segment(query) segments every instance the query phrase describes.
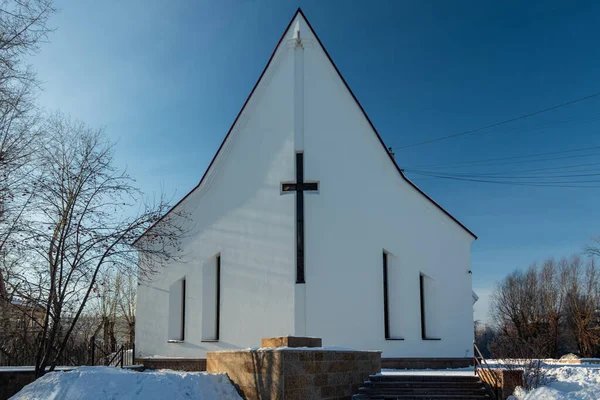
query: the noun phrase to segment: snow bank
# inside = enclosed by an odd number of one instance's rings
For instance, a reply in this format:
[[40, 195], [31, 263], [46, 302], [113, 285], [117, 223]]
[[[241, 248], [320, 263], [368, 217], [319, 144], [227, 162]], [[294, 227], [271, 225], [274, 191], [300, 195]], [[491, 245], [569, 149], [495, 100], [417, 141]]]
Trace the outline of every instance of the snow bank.
[[583, 365], [556, 366], [546, 364], [545, 367], [549, 381], [547, 385], [533, 390], [528, 393], [520, 388], [516, 390], [512, 399], [521, 400], [595, 400], [600, 399], [600, 367], [597, 365]]
[[24, 387], [21, 391], [10, 399], [15, 400], [85, 400], [132, 399], [142, 399], [155, 400], [161, 399], [177, 400], [181, 399], [206, 400], [228, 399], [235, 400], [241, 400], [226, 374], [191, 373], [165, 370], [142, 372], [136, 372], [110, 367], [81, 367], [69, 372], [53, 372]]

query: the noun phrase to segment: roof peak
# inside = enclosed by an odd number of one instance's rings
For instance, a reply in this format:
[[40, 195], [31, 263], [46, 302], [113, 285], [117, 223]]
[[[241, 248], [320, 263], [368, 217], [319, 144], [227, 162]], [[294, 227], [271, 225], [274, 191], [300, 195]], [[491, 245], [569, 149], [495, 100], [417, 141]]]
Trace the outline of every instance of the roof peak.
[[[406, 177], [388, 150], [380, 135], [341, 73], [318, 36], [302, 9], [299, 6], [294, 15], [289, 22], [278, 42], [266, 65], [234, 121], [220, 146], [201, 179], [197, 185], [158, 220], [134, 241], [135, 245], [143, 236], [164, 219], [164, 217], [186, 200], [189, 196], [201, 186], [208, 173], [243, 112], [248, 103], [269, 67], [279, 47], [285, 39], [290, 29], [297, 20], [299, 14], [306, 24], [306, 26], [312, 33], [318, 44], [331, 64], [344, 85], [357, 105], [381, 144], [393, 164], [397, 170], [401, 178], [432, 203], [441, 211], [462, 228], [476, 240], [477, 236]], [[294, 30], [295, 39], [300, 36], [298, 31], [301, 27], [297, 23]]]

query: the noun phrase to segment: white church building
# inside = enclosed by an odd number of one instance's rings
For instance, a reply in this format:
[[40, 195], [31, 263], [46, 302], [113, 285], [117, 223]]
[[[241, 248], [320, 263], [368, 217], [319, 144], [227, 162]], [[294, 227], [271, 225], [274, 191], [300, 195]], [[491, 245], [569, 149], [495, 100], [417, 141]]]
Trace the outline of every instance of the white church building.
[[324, 345], [366, 350], [382, 350], [382, 358], [472, 358], [473, 321], [470, 247], [476, 236], [406, 178], [300, 9], [283, 34], [265, 68], [201, 180], [174, 208], [187, 213], [191, 230], [181, 243], [187, 261], [166, 266], [149, 282], [138, 286], [136, 340], [136, 356], [205, 358], [208, 351], [257, 347], [263, 338], [288, 335], [321, 337]]

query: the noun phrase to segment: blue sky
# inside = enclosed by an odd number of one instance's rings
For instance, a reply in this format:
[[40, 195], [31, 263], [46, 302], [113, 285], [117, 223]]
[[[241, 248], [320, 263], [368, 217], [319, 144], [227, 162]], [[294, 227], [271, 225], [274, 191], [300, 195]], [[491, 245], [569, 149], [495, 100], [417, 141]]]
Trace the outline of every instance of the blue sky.
[[[297, 7], [301, 7], [388, 146], [397, 147], [480, 127], [600, 92], [599, 2], [507, 1], [298, 1], [129, 1], [125, 2], [84, 0], [56, 3], [61, 10], [50, 22], [57, 29], [31, 62], [44, 82], [40, 102], [45, 108], [62, 111], [95, 127], [105, 126], [110, 137], [116, 141], [117, 162], [138, 180], [138, 185], [149, 195], [163, 190], [176, 201], [196, 185], [261, 72], [282, 33]], [[528, 187], [425, 178], [407, 172], [419, 186], [479, 236], [472, 249], [473, 286], [483, 299], [476, 305], [476, 319], [486, 319], [487, 298], [497, 280], [514, 269], [548, 257], [563, 257], [582, 250], [592, 236], [600, 235], [599, 188]], [[402, 168], [535, 154], [600, 146], [600, 96], [546, 113], [461, 138], [396, 150], [396, 159]], [[533, 162], [527, 157], [505, 165], [433, 168], [444, 173], [503, 173], [510, 176], [521, 170], [600, 163], [600, 150], [564, 154], [573, 158]], [[600, 171], [600, 166], [565, 169], [589, 174]]]

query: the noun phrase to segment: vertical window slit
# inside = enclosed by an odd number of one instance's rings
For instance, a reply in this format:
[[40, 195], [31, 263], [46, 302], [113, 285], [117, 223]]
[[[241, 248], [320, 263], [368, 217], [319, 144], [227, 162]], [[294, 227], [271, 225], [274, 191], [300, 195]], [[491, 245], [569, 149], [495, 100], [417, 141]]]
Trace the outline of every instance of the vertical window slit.
[[218, 255], [216, 261], [216, 311], [215, 309], [216, 315], [216, 336], [215, 340], [219, 340], [220, 330], [220, 309], [221, 275], [221, 257], [222, 256]]
[[390, 339], [389, 320], [389, 314], [388, 291], [388, 255], [384, 250], [383, 255], [383, 290], [384, 312], [384, 321], [385, 339]]
[[186, 280], [185, 277], [182, 281], [182, 297], [181, 318], [181, 325], [180, 340], [184, 341], [185, 337], [185, 319], [186, 297]]

